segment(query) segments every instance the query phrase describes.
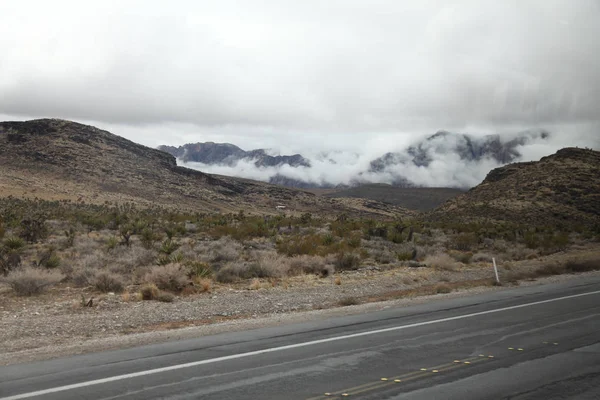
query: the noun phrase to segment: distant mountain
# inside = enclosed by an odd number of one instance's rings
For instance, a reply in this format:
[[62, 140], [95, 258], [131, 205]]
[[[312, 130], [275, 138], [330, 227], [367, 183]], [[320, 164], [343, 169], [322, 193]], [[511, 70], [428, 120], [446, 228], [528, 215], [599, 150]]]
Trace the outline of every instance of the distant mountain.
[[549, 133], [542, 131], [528, 131], [520, 133], [514, 138], [504, 142], [499, 135], [492, 135], [477, 137], [465, 134], [457, 134], [444, 131], [440, 131], [421, 142], [411, 146], [402, 152], [389, 152], [371, 162], [370, 167], [370, 172], [380, 172], [391, 166], [395, 166], [410, 163], [419, 166], [427, 167], [436, 159], [435, 154], [456, 154], [461, 160], [469, 162], [478, 161], [489, 157], [501, 164], [506, 164], [518, 161], [521, 157], [518, 147], [523, 146], [535, 140], [545, 140], [549, 138]]
[[228, 143], [224, 143], [204, 142], [206, 143], [197, 143], [187, 144], [178, 147], [161, 145], [158, 149], [166, 152], [181, 160], [185, 163], [190, 162], [196, 162], [206, 164], [235, 166], [238, 162], [243, 161], [253, 162], [256, 167], [272, 167], [286, 165], [293, 167], [311, 167], [310, 162], [299, 154], [289, 155], [279, 155], [275, 156], [269, 155], [265, 149], [257, 149], [249, 151], [245, 151], [237, 146]]
[[487, 222], [510, 222], [535, 226], [557, 227], [574, 226], [593, 226], [600, 227], [600, 152], [588, 149], [565, 148], [536, 162], [515, 163], [492, 170], [481, 184], [465, 193], [450, 200], [435, 210], [429, 217], [436, 221]]
[[[468, 189], [482, 180], [489, 168], [522, 160], [520, 149], [529, 144], [547, 142], [550, 136], [546, 131], [523, 131], [509, 138], [499, 135], [478, 136], [441, 131], [425, 139], [393, 152], [386, 153], [366, 163], [356, 154], [350, 156], [341, 152], [319, 153], [311, 160], [301, 154], [287, 155], [271, 155], [264, 149], [246, 151], [232, 144], [211, 142], [187, 144], [177, 147], [160, 145], [159, 149], [171, 154], [184, 164], [195, 162], [204, 164], [203, 170], [209, 170], [216, 166], [229, 168], [227, 175], [256, 178], [273, 184], [304, 189], [313, 188], [333, 188], [356, 187], [373, 183], [383, 183], [398, 187], [409, 188], [424, 186], [438, 186]], [[457, 161], [464, 169], [460, 171], [449, 171], [451, 175], [456, 172], [452, 181], [445, 181], [447, 171], [435, 170], [441, 165], [451, 164], [457, 168]], [[243, 161], [257, 168], [249, 173], [248, 164], [237, 165]], [[485, 162], [487, 166], [484, 171], [478, 166], [479, 162]], [[431, 169], [426, 176], [422, 173], [427, 169]], [[223, 168], [219, 168], [218, 173], [224, 173]], [[356, 169], [358, 162], [364, 163]]]

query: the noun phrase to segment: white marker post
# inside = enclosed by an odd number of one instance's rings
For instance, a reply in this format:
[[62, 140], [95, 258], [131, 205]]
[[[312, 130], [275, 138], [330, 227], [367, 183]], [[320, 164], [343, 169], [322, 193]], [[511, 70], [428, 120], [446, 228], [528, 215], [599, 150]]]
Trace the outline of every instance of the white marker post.
[[500, 283], [499, 276], [497, 267], [496, 263], [495, 258], [492, 258], [495, 275], [496, 281], [499, 285]]

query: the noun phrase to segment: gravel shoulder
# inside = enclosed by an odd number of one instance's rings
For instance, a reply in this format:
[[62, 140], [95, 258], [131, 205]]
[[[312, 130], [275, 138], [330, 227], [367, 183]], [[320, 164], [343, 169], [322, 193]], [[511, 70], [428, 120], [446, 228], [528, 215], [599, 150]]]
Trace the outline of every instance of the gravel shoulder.
[[[561, 275], [522, 281], [499, 287], [491, 285], [493, 274], [490, 265], [463, 266], [456, 271], [440, 271], [423, 268], [411, 268], [405, 267], [388, 270], [370, 268], [325, 278], [306, 276], [289, 279], [284, 282], [266, 281], [251, 289], [248, 282], [242, 284], [215, 286], [211, 292], [185, 297], [177, 297], [172, 304], [153, 301], [131, 301], [125, 295], [111, 294], [101, 295], [90, 290], [60, 287], [40, 296], [27, 298], [14, 296], [7, 287], [0, 287], [0, 365], [28, 362], [98, 351], [110, 350], [216, 334], [374, 311], [390, 307], [408, 306], [451, 297], [467, 296], [488, 291], [503, 290], [512, 285], [540, 285], [583, 276], [598, 276], [600, 271], [571, 275]], [[583, 259], [597, 257], [599, 253], [597, 247], [580, 249], [566, 254], [559, 254], [511, 267], [511, 271], [501, 270], [501, 276], [532, 269], [554, 263], [563, 263], [571, 258]], [[419, 288], [435, 287], [435, 285], [447, 285], [453, 287], [450, 293], [420, 296]], [[94, 297], [94, 308], [81, 307], [82, 294], [85, 298]], [[373, 300], [395, 298], [387, 301]], [[343, 307], [339, 305], [359, 303]]]

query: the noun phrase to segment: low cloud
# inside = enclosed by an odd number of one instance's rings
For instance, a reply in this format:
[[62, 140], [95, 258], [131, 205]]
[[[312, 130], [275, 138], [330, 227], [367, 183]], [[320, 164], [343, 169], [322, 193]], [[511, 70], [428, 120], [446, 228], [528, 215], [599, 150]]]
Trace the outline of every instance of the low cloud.
[[[415, 141], [402, 147], [389, 148], [394, 154], [395, 163], [390, 163], [380, 170], [374, 171], [371, 167], [371, 162], [384, 155], [385, 150], [376, 144], [365, 146], [365, 152], [337, 151], [301, 154], [310, 161], [311, 167], [293, 167], [286, 165], [271, 167], [257, 167], [253, 160], [245, 159], [232, 166], [203, 164], [193, 162], [183, 163], [179, 160], [180, 165], [215, 174], [241, 177], [269, 182], [275, 177], [279, 176], [316, 186], [354, 185], [367, 182], [396, 184], [404, 182], [416, 186], [469, 188], [481, 183], [489, 171], [505, 164], [491, 156], [467, 160], [454, 150], [461, 145], [462, 137], [454, 134], [427, 141]], [[513, 150], [519, 155], [514, 161], [534, 161], [551, 154], [566, 145], [570, 146], [589, 147], [600, 149], [600, 141], [590, 141], [587, 134], [571, 136], [568, 142], [564, 140], [565, 136], [551, 134], [546, 138], [535, 135], [525, 144], [515, 146]], [[420, 145], [428, 160], [425, 166], [413, 163], [414, 154], [409, 154], [408, 149], [411, 144]], [[518, 134], [504, 134], [500, 140], [504, 144], [516, 138]], [[484, 136], [471, 136], [476, 144], [478, 140], [485, 140]]]

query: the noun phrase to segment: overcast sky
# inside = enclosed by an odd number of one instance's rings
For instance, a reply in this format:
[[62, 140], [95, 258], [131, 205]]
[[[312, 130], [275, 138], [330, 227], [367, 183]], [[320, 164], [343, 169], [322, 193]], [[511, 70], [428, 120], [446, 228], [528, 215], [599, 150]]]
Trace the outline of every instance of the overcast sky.
[[530, 128], [547, 128], [560, 143], [600, 147], [600, 0], [429, 0], [373, 0], [119, 1], [1, 0], [0, 5], [0, 120], [54, 117], [86, 122], [150, 146], [202, 141], [232, 142], [246, 149], [266, 147], [289, 153], [316, 150], [388, 151], [441, 129], [480, 134], [493, 132], [508, 133]]

